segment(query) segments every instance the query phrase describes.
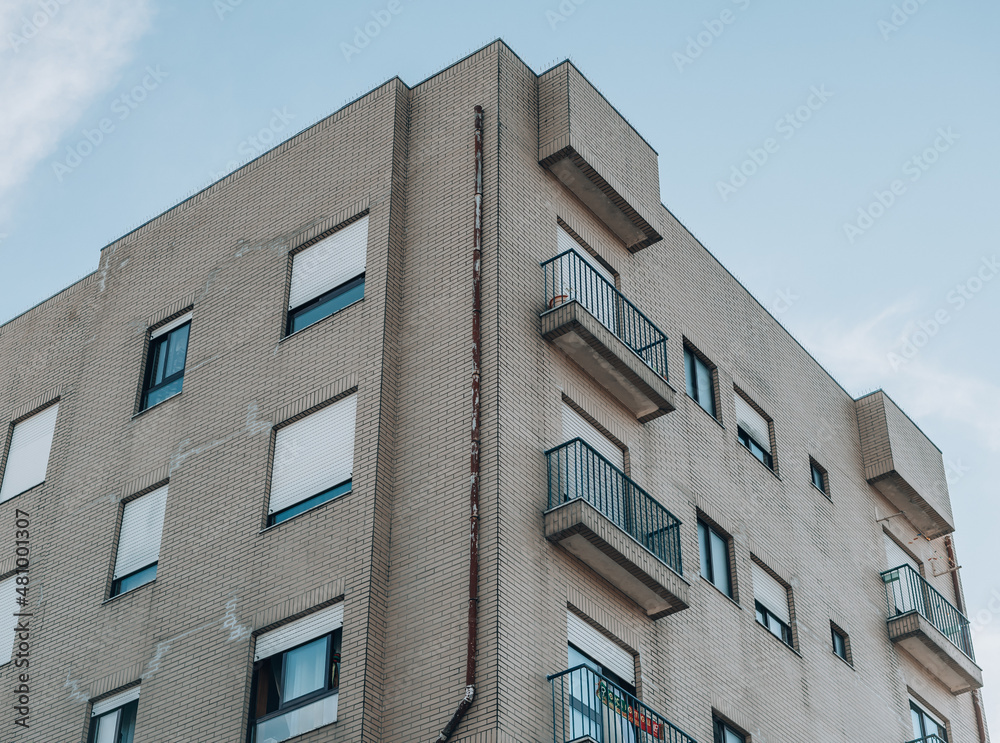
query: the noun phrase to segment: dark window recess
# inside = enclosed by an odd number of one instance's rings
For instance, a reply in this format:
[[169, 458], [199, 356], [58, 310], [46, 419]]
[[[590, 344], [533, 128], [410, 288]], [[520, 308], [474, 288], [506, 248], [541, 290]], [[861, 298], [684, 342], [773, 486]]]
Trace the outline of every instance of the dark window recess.
[[93, 717], [91, 721], [88, 743], [132, 743], [133, 741], [138, 700], [136, 700], [108, 712], [102, 715]]
[[112, 585], [111, 596], [113, 597], [127, 592], [155, 580], [157, 572], [157, 562], [139, 570], [131, 574], [115, 580]]
[[[313, 717], [322, 714], [315, 709], [299, 713], [302, 709], [336, 693], [339, 687], [342, 630], [338, 630], [257, 662], [254, 667], [251, 691], [249, 743], [264, 743], [270, 739], [281, 741], [299, 734], [298, 730], [307, 731], [315, 728]], [[304, 714], [309, 720], [299, 720]]]
[[268, 526], [274, 525], [290, 519], [309, 509], [348, 493], [352, 491], [352, 481], [348, 480], [316, 495], [310, 497], [283, 510], [271, 514], [268, 519]]
[[701, 575], [730, 598], [734, 597], [728, 539], [703, 521], [698, 520], [698, 529], [701, 565]]
[[364, 295], [365, 274], [362, 274], [300, 306], [289, 311], [286, 333], [291, 334], [317, 322], [362, 299]]
[[770, 611], [759, 601], [755, 601], [756, 617], [758, 623], [765, 627], [776, 637], [789, 646], [793, 646], [791, 628]]
[[773, 470], [773, 458], [771, 452], [759, 443], [746, 431], [742, 427], [738, 427], [738, 437], [741, 444], [746, 448], [760, 461], [769, 468]]
[[685, 345], [684, 350], [687, 384], [687, 393], [693, 399], [707, 412], [714, 417], [717, 417], [715, 388], [714, 381], [714, 371], [704, 360], [689, 347]]
[[717, 717], [714, 721], [714, 743], [746, 743], [747, 739], [746, 736], [739, 732], [734, 728]]
[[190, 321], [151, 341], [147, 360], [141, 406], [143, 410], [181, 392], [187, 353]]
[[813, 483], [819, 491], [828, 495], [830, 494], [829, 488], [826, 477], [826, 470], [821, 467], [815, 459], [809, 459], [809, 469], [811, 473]]
[[841, 658], [846, 662], [851, 663], [850, 651], [849, 646], [848, 635], [831, 623], [831, 627], [832, 645], [834, 654]]

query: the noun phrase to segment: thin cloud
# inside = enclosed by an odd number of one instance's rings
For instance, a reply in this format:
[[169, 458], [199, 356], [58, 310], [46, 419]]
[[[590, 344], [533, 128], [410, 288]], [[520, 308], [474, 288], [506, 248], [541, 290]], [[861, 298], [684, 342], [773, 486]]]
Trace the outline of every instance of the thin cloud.
[[54, 0], [45, 4], [24, 0], [6, 0], [0, 13], [0, 99], [9, 104], [0, 107], [0, 203], [42, 161], [56, 150], [61, 138], [78, 123], [83, 112], [115, 82], [123, 67], [130, 61], [134, 44], [150, 26], [152, 7], [149, 0]]

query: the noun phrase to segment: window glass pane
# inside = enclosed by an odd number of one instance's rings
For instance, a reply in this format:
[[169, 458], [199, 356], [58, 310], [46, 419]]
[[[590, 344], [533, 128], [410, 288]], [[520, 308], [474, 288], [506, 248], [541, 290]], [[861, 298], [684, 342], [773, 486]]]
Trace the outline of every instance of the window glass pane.
[[726, 726], [725, 735], [725, 739], [726, 743], [744, 743], [744, 738], [731, 729]]
[[167, 362], [164, 376], [168, 377], [176, 373], [183, 371], [185, 365], [190, 325], [186, 325], [173, 331], [169, 335], [169, 351], [167, 355]]
[[309, 704], [257, 724], [255, 739], [256, 743], [280, 742], [336, 721], [337, 715], [338, 693], [333, 693]]
[[822, 472], [814, 465], [811, 465], [812, 473], [813, 484], [819, 489], [825, 492]]
[[118, 709], [108, 713], [96, 719], [94, 722], [97, 726], [97, 732], [94, 739], [95, 743], [118, 743], [116, 736], [118, 720], [122, 710]]
[[698, 400], [702, 407], [714, 417], [716, 414], [712, 375], [711, 369], [705, 363], [699, 359], [695, 357], [695, 365], [697, 370]]
[[722, 592], [731, 597], [732, 591], [730, 580], [730, 570], [729, 563], [728, 546], [727, 542], [714, 532], [710, 532], [712, 559], [714, 578], [714, 583]]
[[911, 718], [913, 729], [913, 733], [916, 739], [922, 738], [924, 734], [922, 728], [922, 721], [920, 712], [911, 705]]
[[111, 595], [118, 595], [126, 592], [152, 581], [156, 578], [157, 570], [157, 564], [152, 565], [123, 578], [116, 582]]
[[133, 743], [137, 702], [133, 702], [120, 710], [121, 714], [120, 732], [118, 742], [116, 743]]
[[312, 692], [325, 688], [326, 666], [328, 655], [328, 647], [329, 637], [327, 636], [287, 652], [285, 658], [282, 702], [286, 704], [291, 700]]
[[694, 399], [697, 399], [696, 370], [694, 366], [694, 354], [686, 347], [684, 351], [686, 373], [687, 389], [687, 394]]
[[712, 567], [710, 555], [709, 540], [708, 530], [705, 524], [699, 521], [698, 524], [699, 546], [700, 550], [701, 574], [706, 580], [712, 581]]
[[182, 390], [183, 378], [179, 378], [174, 381], [149, 393], [147, 397], [147, 402], [145, 407], [150, 407], [178, 393]]
[[153, 342], [149, 364], [150, 370], [150, 386], [154, 386], [160, 383], [165, 376], [165, 373], [168, 336], [157, 340]]
[[311, 303], [293, 312], [289, 332], [293, 333], [306, 327], [326, 317], [363, 298], [364, 294], [364, 277], [361, 277], [322, 297], [317, 301]]

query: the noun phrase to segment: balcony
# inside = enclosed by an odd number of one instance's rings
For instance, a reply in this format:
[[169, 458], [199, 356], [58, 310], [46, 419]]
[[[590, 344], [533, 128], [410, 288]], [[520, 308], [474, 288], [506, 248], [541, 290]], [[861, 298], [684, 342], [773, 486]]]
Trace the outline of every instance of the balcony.
[[665, 741], [669, 743], [697, 743], [694, 739], [668, 721], [665, 717], [643, 704], [627, 691], [590, 668], [582, 665], [547, 677], [552, 685], [554, 743], [634, 743], [638, 741]]
[[889, 397], [880, 390], [855, 400], [866, 478], [877, 489], [929, 540], [954, 532], [954, 527], [942, 456], [940, 451]]
[[936, 735], [932, 735], [926, 737], [913, 740], [907, 743], [946, 743], [941, 738]]
[[983, 687], [982, 672], [975, 662], [968, 619], [908, 564], [882, 572], [889, 616], [887, 622], [890, 639], [905, 650], [937, 677], [956, 695]]
[[644, 423], [674, 410], [674, 390], [667, 383], [667, 336], [577, 253], [570, 249], [541, 264], [544, 272], [546, 309], [541, 316], [541, 332], [543, 337], [557, 346], [614, 395]]
[[658, 503], [645, 491], [580, 439], [576, 438], [547, 452], [548, 468], [548, 509], [545, 514], [545, 537], [569, 551], [642, 607], [653, 620], [688, 608], [688, 584], [682, 577], [680, 538], [680, 521]]

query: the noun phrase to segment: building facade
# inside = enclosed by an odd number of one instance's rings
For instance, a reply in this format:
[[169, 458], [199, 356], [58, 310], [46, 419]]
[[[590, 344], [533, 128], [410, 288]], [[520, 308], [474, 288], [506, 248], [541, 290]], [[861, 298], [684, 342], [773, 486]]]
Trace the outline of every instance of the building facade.
[[[450, 739], [470, 743], [669, 741], [987, 742], [952, 535], [954, 528], [941, 453], [882, 391], [854, 400], [660, 204], [656, 153], [568, 61], [538, 76], [499, 41], [414, 87], [395, 78], [103, 249], [97, 272], [0, 327], [0, 521], [9, 546], [0, 557], [0, 600], [19, 617], [0, 628], [1, 686], [9, 692], [0, 740], [61, 742], [433, 741], [466, 696], [470, 561], [470, 433], [479, 444], [476, 694]], [[478, 326], [480, 427], [473, 433], [473, 315]], [[475, 106], [483, 107], [481, 205], [476, 205]], [[481, 226], [481, 291], [473, 292], [473, 241]]]

